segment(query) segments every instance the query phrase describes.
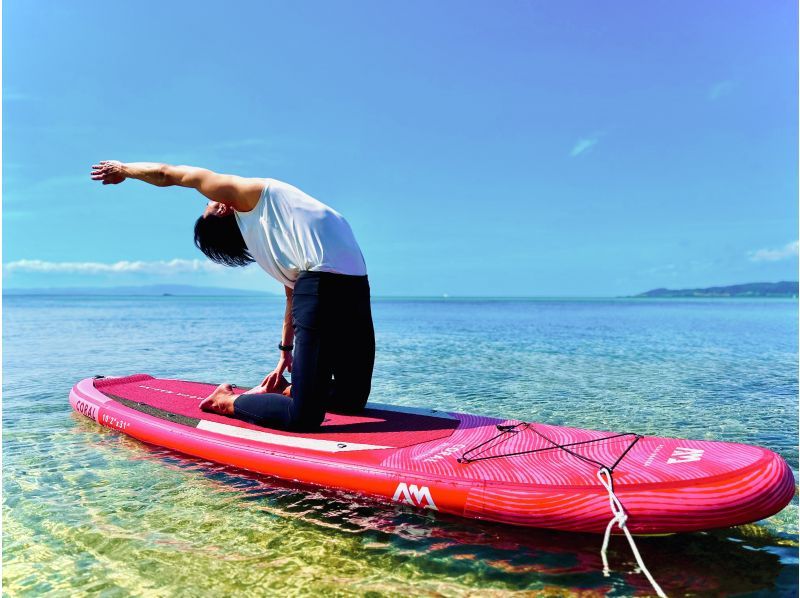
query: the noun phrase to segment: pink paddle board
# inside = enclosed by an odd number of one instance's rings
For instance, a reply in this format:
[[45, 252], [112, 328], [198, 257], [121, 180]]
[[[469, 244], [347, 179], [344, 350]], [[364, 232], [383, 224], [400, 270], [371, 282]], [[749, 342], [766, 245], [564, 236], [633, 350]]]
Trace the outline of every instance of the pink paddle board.
[[296, 433], [265, 428], [233, 418], [202, 412], [198, 403], [214, 389], [214, 385], [156, 378], [139, 374], [120, 378], [85, 379], [74, 386], [69, 396], [73, 409], [100, 424], [145, 442], [208, 460], [280, 478], [347, 490], [422, 508], [516, 525], [585, 532], [603, 532], [611, 517], [608, 493], [596, 476], [602, 467], [612, 471], [613, 489], [628, 515], [628, 529], [640, 534], [684, 532], [732, 526], [763, 519], [783, 509], [792, 499], [796, 485], [791, 471], [781, 456], [760, 447], [732, 443], [655, 437], [572, 428], [432, 410], [369, 403], [367, 410], [357, 416], [329, 413], [318, 432]]

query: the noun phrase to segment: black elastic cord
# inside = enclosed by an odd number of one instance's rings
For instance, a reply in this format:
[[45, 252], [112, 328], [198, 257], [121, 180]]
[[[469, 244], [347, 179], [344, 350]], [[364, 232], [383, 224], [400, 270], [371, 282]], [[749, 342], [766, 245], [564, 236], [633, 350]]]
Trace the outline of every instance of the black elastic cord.
[[[536, 429], [532, 423], [522, 422], [518, 424], [508, 425], [497, 424], [497, 428], [501, 433], [465, 451], [457, 461], [461, 463], [467, 463], [504, 457], [509, 457], [535, 453], [556, 449], [560, 449], [585, 462], [593, 464], [601, 468], [606, 468], [612, 473], [614, 469], [642, 436], [634, 433], [622, 433], [600, 438], [563, 444], [559, 444], [546, 436]], [[611, 466], [606, 465], [600, 462], [572, 451], [568, 448], [586, 444], [600, 442], [619, 438], [632, 435], [633, 440]], [[500, 454], [484, 456], [479, 456], [488, 450], [504, 442], [525, 429], [529, 429], [548, 442], [554, 446]], [[487, 447], [470, 458], [468, 455], [477, 451], [483, 447]], [[485, 446], [499, 439], [497, 443], [490, 446]]]

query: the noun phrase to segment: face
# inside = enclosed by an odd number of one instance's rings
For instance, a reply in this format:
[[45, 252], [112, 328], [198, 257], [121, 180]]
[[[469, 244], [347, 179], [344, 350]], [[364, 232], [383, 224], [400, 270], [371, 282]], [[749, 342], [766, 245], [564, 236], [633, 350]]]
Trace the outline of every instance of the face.
[[210, 216], [222, 217], [231, 215], [233, 211], [231, 207], [225, 204], [218, 202], [213, 201], [209, 201], [203, 213], [203, 218], [206, 218]]

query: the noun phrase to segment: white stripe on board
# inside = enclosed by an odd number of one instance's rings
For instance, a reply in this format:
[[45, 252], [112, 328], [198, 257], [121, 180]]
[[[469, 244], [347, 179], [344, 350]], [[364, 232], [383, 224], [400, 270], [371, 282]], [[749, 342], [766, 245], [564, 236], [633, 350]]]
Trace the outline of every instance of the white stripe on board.
[[205, 420], [201, 420], [196, 428], [227, 436], [288, 447], [314, 450], [331, 453], [365, 450], [379, 450], [393, 447], [318, 439], [304, 437], [288, 436], [266, 432]]

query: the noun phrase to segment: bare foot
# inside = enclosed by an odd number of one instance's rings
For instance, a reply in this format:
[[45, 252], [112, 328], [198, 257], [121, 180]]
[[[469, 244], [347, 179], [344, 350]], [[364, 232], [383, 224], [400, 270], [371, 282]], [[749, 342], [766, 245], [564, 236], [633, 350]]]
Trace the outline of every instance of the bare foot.
[[200, 409], [204, 411], [212, 412], [224, 415], [234, 415], [234, 401], [238, 395], [233, 392], [233, 388], [231, 384], [225, 383], [220, 385], [205, 399], [200, 404]]

